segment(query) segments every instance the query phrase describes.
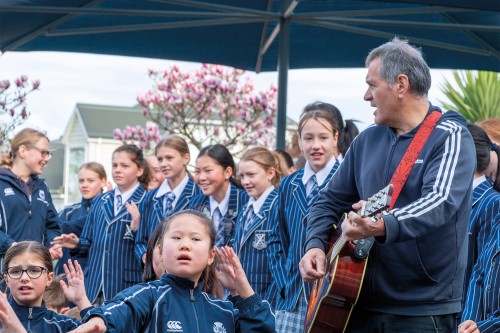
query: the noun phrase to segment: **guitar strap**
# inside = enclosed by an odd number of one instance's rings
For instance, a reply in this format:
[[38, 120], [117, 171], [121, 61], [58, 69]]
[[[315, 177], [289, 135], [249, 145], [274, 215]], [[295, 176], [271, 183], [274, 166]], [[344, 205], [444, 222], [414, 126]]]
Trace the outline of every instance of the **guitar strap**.
[[[393, 190], [391, 203], [388, 209], [389, 211], [393, 208], [402, 189], [425, 143], [434, 129], [442, 114], [439, 109], [436, 109], [427, 115], [412, 141], [406, 151], [392, 178], [389, 183], [394, 186]], [[362, 259], [368, 256], [368, 254], [375, 240], [374, 237], [370, 237], [357, 242], [354, 253], [356, 257]]]

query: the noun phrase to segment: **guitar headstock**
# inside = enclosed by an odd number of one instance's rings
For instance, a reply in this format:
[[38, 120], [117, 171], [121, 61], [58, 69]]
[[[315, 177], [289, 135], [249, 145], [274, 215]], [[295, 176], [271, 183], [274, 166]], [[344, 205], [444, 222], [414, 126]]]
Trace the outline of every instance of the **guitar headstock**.
[[360, 211], [360, 215], [364, 217], [367, 216], [372, 216], [380, 212], [386, 208], [390, 205], [392, 198], [393, 186], [394, 185], [390, 184], [370, 197]]

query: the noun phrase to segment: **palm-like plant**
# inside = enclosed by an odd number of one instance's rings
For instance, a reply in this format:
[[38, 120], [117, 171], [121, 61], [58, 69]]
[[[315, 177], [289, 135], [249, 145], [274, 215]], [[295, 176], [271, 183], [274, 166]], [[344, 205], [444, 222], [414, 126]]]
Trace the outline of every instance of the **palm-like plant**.
[[500, 73], [494, 72], [480, 71], [476, 72], [472, 71], [453, 71], [454, 78], [458, 86], [457, 90], [447, 79], [440, 88], [451, 103], [440, 101], [444, 108], [458, 111], [470, 122], [476, 122], [487, 119], [500, 117]]

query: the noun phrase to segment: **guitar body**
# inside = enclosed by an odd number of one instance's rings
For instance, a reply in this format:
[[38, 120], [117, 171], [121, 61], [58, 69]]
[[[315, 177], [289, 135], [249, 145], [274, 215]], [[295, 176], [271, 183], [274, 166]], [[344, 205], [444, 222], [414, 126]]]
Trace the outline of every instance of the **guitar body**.
[[[357, 259], [354, 255], [354, 244], [348, 241], [342, 249], [326, 276], [314, 282], [306, 314], [304, 332], [311, 333], [343, 333], [346, 327], [352, 311], [358, 299], [367, 263], [367, 259]], [[335, 242], [337, 236], [332, 240]], [[331, 240], [329, 244], [333, 244]]]
[[[326, 275], [314, 282], [306, 313], [304, 329], [304, 333], [344, 333], [353, 309], [358, 300], [362, 285], [368, 259], [366, 256], [362, 259], [356, 257], [354, 252], [356, 245], [352, 242], [346, 240], [340, 229], [335, 227], [330, 235], [329, 244], [329, 250], [326, 256]], [[374, 216], [389, 206], [393, 189], [393, 185], [389, 185], [368, 199], [357, 213], [361, 216]], [[362, 241], [358, 244], [368, 244]], [[359, 248], [356, 253], [360, 254]], [[370, 250], [368, 246], [366, 253]]]

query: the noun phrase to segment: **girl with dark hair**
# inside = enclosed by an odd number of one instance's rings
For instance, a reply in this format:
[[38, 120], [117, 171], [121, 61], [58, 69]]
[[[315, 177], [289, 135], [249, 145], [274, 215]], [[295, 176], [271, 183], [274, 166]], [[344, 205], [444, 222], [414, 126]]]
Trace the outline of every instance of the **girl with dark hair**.
[[[59, 222], [62, 233], [70, 237], [79, 237], [83, 229], [91, 204], [95, 197], [102, 193], [103, 189], [106, 185], [107, 179], [106, 173], [104, 167], [100, 163], [94, 162], [86, 162], [79, 167], [78, 178], [79, 190], [82, 196], [81, 202], [65, 207], [59, 214]], [[63, 256], [58, 262], [56, 266], [56, 275], [64, 274], [63, 265], [71, 257], [69, 249], [63, 249]], [[78, 258], [81, 267], [86, 268], [87, 258]], [[56, 236], [55, 241], [59, 240], [61, 238]]]
[[[478, 126], [473, 124], [468, 124], [467, 127], [473, 138], [476, 150], [476, 170], [474, 174], [472, 209], [468, 227], [469, 243], [469, 247], [467, 264], [465, 281], [467, 286], [473, 267], [479, 257], [487, 239], [490, 235], [494, 218], [500, 211], [500, 193], [493, 188], [493, 180], [498, 172], [498, 159], [499, 161], [498, 149], [492, 142], [484, 130]], [[467, 287], [464, 293], [467, 296]]]
[[332, 116], [331, 119], [337, 123], [331, 128], [337, 128], [338, 137], [336, 147], [337, 152], [335, 156], [341, 160], [346, 153], [351, 144], [355, 137], [359, 134], [359, 130], [355, 124], [356, 121], [350, 119], [344, 121], [341, 113], [338, 108], [331, 104], [318, 101], [308, 105], [304, 108], [303, 113], [311, 111], [324, 110], [322, 111], [330, 112]]
[[[52, 260], [48, 249], [39, 242], [31, 241], [22, 241], [10, 247], [5, 256], [5, 260], [3, 264], [3, 277], [11, 293], [11, 299], [6, 305], [7, 299], [3, 293], [0, 297], [0, 309], [4, 310], [10, 306], [18, 317], [8, 320], [2, 320], [6, 332], [67, 332], [79, 326], [80, 322], [73, 318], [62, 315], [47, 309], [43, 300], [45, 289], [52, 283], [54, 276]], [[84, 314], [90, 309], [91, 305], [85, 294], [82, 281], [83, 274], [79, 265], [76, 261], [74, 266], [70, 261], [66, 267], [68, 284], [62, 281], [61, 285], [67, 298], [77, 306]]]
[[140, 213], [140, 222], [137, 230], [135, 250], [136, 254], [140, 261], [144, 263], [147, 243], [153, 232], [160, 222], [168, 217], [175, 212], [185, 209], [192, 198], [196, 195], [201, 194], [201, 190], [196, 185], [192, 179], [187, 169], [190, 159], [190, 154], [188, 144], [182, 137], [176, 135], [172, 135], [165, 138], [158, 143], [155, 149], [155, 155], [164, 178], [162, 184], [157, 188], [147, 193], [139, 209]]
[[88, 257], [87, 268], [85, 278], [85, 285], [89, 298], [93, 304], [99, 305], [115, 296], [120, 291], [137, 283], [141, 282], [142, 267], [134, 252], [134, 233], [132, 227], [132, 217], [126, 206], [139, 206], [147, 193], [141, 183], [148, 177], [143, 175], [147, 167], [142, 151], [134, 145], [122, 145], [113, 152], [112, 159], [112, 173], [113, 179], [117, 186], [113, 191], [109, 191], [98, 197], [92, 205], [80, 239], [69, 238], [63, 234], [58, 242], [62, 247], [75, 248], [79, 256]]
[[[34, 129], [26, 128], [17, 133], [11, 142], [11, 152], [7, 155], [2, 156], [0, 163], [0, 258], [4, 255], [7, 250], [13, 243], [25, 240], [35, 240], [43, 243], [49, 247], [52, 240], [60, 234], [57, 215], [48, 187], [43, 179], [39, 178], [52, 155], [49, 139], [44, 133]], [[53, 260], [62, 257], [62, 251], [53, 246], [50, 250]]]
[[273, 207], [270, 220], [274, 222], [267, 245], [268, 259], [274, 282], [278, 289], [276, 312], [277, 331], [281, 333], [302, 331], [310, 292], [310, 284], [304, 284], [299, 269], [299, 262], [304, 254], [303, 249], [306, 233], [306, 225], [304, 221], [322, 189], [326, 187], [339, 166], [342, 158], [342, 152], [346, 152], [348, 147], [339, 148], [339, 139], [342, 135], [339, 126], [339, 111], [332, 105], [318, 102], [305, 107], [304, 112], [299, 121], [298, 132], [300, 149], [306, 160], [305, 167], [281, 180], [278, 190], [278, 201]]
[[[274, 332], [274, 319], [269, 304], [265, 302], [254, 292], [245, 275], [237, 256], [231, 248], [225, 246], [218, 251], [215, 247], [215, 230], [210, 218], [198, 211], [187, 210], [176, 213], [169, 217], [165, 223], [160, 242], [161, 259], [168, 274], [164, 274], [159, 280], [141, 284], [125, 290], [101, 308], [91, 309], [83, 324], [74, 332], [224, 332], [228, 333], [239, 332]], [[201, 280], [208, 267], [213, 266], [216, 255], [218, 256], [218, 278], [222, 285], [231, 292], [232, 297], [226, 302], [215, 298], [202, 291]]]
[[211, 217], [217, 231], [216, 238], [216, 246], [220, 247], [224, 245], [233, 246], [234, 236], [234, 227], [239, 216], [243, 213], [242, 209], [248, 200], [248, 196], [246, 192], [240, 189], [240, 184], [238, 180], [234, 178], [235, 170], [235, 164], [232, 156], [225, 146], [220, 144], [216, 144], [202, 148], [197, 158], [196, 163], [194, 179], [203, 193], [192, 198], [189, 204], [189, 208], [199, 209]]

